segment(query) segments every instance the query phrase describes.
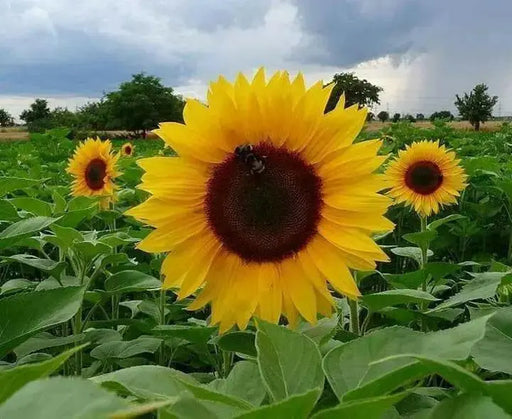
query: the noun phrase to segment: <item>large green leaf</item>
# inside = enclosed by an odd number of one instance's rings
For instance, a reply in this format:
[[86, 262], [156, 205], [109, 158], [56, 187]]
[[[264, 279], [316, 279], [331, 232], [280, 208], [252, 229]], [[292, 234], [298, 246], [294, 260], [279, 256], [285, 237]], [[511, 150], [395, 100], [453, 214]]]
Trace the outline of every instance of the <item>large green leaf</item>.
[[55, 371], [74, 353], [83, 347], [76, 347], [60, 354], [54, 358], [42, 362], [24, 365], [13, 368], [12, 369], [0, 370], [0, 404], [26, 384], [37, 379], [48, 376]]
[[262, 382], [257, 364], [250, 361], [241, 361], [236, 363], [227, 378], [215, 380], [208, 385], [209, 389], [245, 400], [256, 406], [261, 404], [266, 395], [265, 387]]
[[508, 274], [504, 272], [484, 272], [486, 273], [473, 274], [474, 278], [465, 284], [461, 290], [461, 291], [451, 297], [447, 300], [437, 306], [434, 310], [440, 310], [458, 305], [470, 301], [480, 299], [485, 299], [493, 297], [496, 293], [497, 288]]
[[141, 291], [161, 289], [162, 282], [154, 277], [139, 271], [131, 270], [127, 270], [116, 273], [105, 280], [105, 291], [112, 293], [123, 293]]
[[400, 393], [389, 396], [370, 398], [351, 402], [342, 403], [336, 407], [321, 411], [315, 414], [312, 418], [317, 419], [335, 419], [344, 418], [357, 419], [382, 418], [384, 413], [401, 400], [408, 394], [406, 393]]
[[0, 199], [0, 221], [18, 221], [20, 218], [14, 205], [7, 200], [5, 199]]
[[72, 377], [55, 377], [51, 378], [33, 381], [24, 386], [0, 406], [0, 418], [31, 418], [44, 419], [67, 418], [105, 418], [117, 411], [127, 409], [131, 406], [127, 401], [105, 390], [91, 382], [83, 379]]
[[85, 337], [82, 334], [65, 336], [56, 336], [48, 332], [43, 332], [31, 337], [15, 348], [14, 351], [18, 359], [35, 352], [45, 349], [57, 347], [79, 342]]
[[71, 319], [76, 314], [81, 304], [84, 291], [82, 287], [66, 287], [51, 290], [34, 292], [12, 296], [0, 300], [0, 358], [15, 347], [31, 336], [47, 328]]
[[272, 398], [276, 401], [285, 399], [295, 394], [301, 394], [315, 388], [323, 388], [324, 378], [321, 363], [321, 356], [318, 348], [314, 342], [306, 336], [292, 331], [283, 327], [258, 320], [257, 324], [258, 328], [256, 336], [257, 357], [258, 363], [264, 383]]
[[409, 289], [399, 289], [397, 290], [390, 290], [379, 293], [369, 294], [364, 295], [362, 299], [364, 305], [373, 311], [377, 311], [385, 307], [402, 304], [417, 303], [428, 303], [439, 300], [439, 299], [424, 291]]
[[221, 335], [217, 341], [217, 343], [221, 349], [232, 352], [236, 352], [255, 357], [257, 354], [255, 343], [255, 334], [251, 332], [245, 331], [237, 331], [228, 333]]
[[[415, 261], [420, 265], [422, 261], [422, 252], [420, 248], [418, 247], [397, 247], [390, 249], [393, 254], [411, 259]], [[433, 256], [433, 252], [429, 249], [427, 253], [428, 257]]]
[[58, 220], [55, 218], [38, 216], [19, 221], [9, 226], [0, 233], [0, 248], [5, 248], [14, 245], [20, 240], [46, 228]]
[[236, 417], [238, 419], [280, 419], [284, 418], [295, 419], [306, 419], [312, 410], [321, 391], [321, 389], [313, 389], [303, 394], [297, 394], [281, 401], [252, 410]]
[[493, 371], [498, 371], [512, 374], [512, 365], [511, 361], [512, 345], [512, 306], [498, 310], [487, 323], [484, 338], [477, 342], [472, 349], [471, 354], [477, 364], [486, 369]]
[[160, 346], [162, 340], [160, 339], [145, 337], [141, 337], [130, 341], [112, 341], [104, 343], [94, 348], [90, 353], [91, 357], [101, 360], [118, 359], [122, 359], [145, 353], [155, 353]]
[[52, 214], [52, 206], [48, 203], [36, 198], [28, 197], [20, 197], [11, 199], [11, 202], [18, 208], [31, 213], [37, 216], [45, 216], [50, 217]]
[[410, 360], [399, 360], [378, 364], [371, 363], [393, 355], [406, 354], [413, 354], [437, 357], [442, 359], [459, 360], [467, 358], [473, 345], [483, 337], [489, 316], [485, 316], [453, 328], [427, 334], [400, 327], [382, 329], [333, 349], [324, 357], [323, 364], [324, 370], [333, 390], [340, 400], [345, 393], [358, 387], [365, 381], [371, 381], [394, 370], [405, 366], [411, 362]]
[[494, 403], [490, 397], [472, 394], [463, 394], [456, 397], [446, 399], [441, 402], [433, 409], [430, 417], [434, 419], [480, 419], [484, 418], [495, 419], [510, 419], [510, 416], [501, 408]]
[[50, 259], [44, 259], [28, 254], [19, 254], [15, 255], [9, 256], [9, 260], [18, 262], [25, 265], [30, 266], [48, 273], [54, 277], [59, 278], [61, 272], [66, 268], [67, 264], [66, 262], [60, 262], [54, 261]]
[[175, 337], [183, 339], [190, 342], [197, 343], [207, 343], [212, 335], [217, 331], [217, 327], [209, 327], [194, 325], [159, 325], [161, 326], [156, 326], [153, 330], [156, 335], [163, 337]]
[[40, 185], [42, 180], [34, 179], [30, 179], [14, 177], [2, 177], [0, 180], [0, 196], [3, 196], [10, 192], [17, 190], [22, 189], [36, 185]]

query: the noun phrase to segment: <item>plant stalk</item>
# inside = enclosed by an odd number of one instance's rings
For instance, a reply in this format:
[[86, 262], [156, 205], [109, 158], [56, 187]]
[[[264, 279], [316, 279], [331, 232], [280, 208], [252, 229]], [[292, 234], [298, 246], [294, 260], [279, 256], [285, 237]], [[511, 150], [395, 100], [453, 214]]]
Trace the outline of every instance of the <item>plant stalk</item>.
[[[160, 291], [160, 305], [159, 303], [160, 311], [160, 325], [163, 325], [162, 326], [166, 324], [165, 314], [166, 300], [166, 292], [164, 288], [163, 290], [163, 286]], [[164, 353], [165, 345], [164, 340], [162, 340], [159, 353], [159, 364], [163, 366], [165, 365], [165, 351]]]
[[[423, 270], [425, 265], [428, 260], [428, 245], [423, 244], [421, 247], [421, 254], [420, 269]], [[420, 216], [420, 230], [423, 234], [427, 229], [427, 216]], [[422, 285], [422, 289], [425, 293], [427, 291], [428, 279], [429, 279], [427, 275], [425, 275]], [[422, 318], [421, 323], [421, 330], [426, 332], [427, 328], [426, 322], [424, 318]], [[427, 302], [422, 302], [421, 305], [421, 312], [424, 313], [427, 309]]]
[[359, 335], [360, 332], [359, 321], [358, 304], [356, 300], [348, 299], [348, 303], [350, 310], [350, 332], [355, 333], [353, 334]]

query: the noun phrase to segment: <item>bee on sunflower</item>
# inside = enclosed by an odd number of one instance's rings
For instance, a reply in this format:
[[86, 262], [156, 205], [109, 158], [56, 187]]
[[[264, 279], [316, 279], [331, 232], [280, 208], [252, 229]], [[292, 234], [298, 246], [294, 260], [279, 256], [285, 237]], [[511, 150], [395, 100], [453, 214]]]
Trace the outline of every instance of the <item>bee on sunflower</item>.
[[163, 287], [175, 289], [180, 300], [200, 291], [189, 309], [196, 310], [211, 304], [211, 324], [220, 324], [221, 334], [235, 325], [244, 330], [253, 315], [276, 324], [283, 313], [293, 326], [300, 316], [310, 323], [316, 323], [318, 313], [327, 317], [333, 312], [334, 302], [328, 286], [352, 299], [357, 299], [360, 293], [350, 270], [374, 270], [377, 261], [388, 261], [388, 257], [372, 239], [372, 233], [393, 230], [393, 224], [383, 216], [392, 200], [378, 193], [387, 184], [382, 176], [374, 173], [387, 158], [377, 154], [382, 142], [375, 140], [352, 144], [365, 122], [367, 110], [356, 105], [345, 108], [343, 96], [333, 111], [323, 114], [332, 89], [318, 82], [307, 90], [301, 73], [292, 82], [287, 72], [277, 72], [267, 81], [261, 68], [251, 82], [240, 73], [233, 84], [222, 77], [210, 84], [206, 105], [196, 100], [187, 100], [183, 115], [185, 123], [161, 123], [155, 133], [180, 156], [143, 158], [137, 162], [145, 171], [139, 187], [152, 195], [145, 202], [129, 210], [128, 214], [156, 228], [137, 245], [143, 252], [168, 253], [162, 265]]
[[405, 203], [413, 207], [420, 217], [427, 217], [438, 212], [442, 206], [456, 203], [461, 191], [466, 187], [467, 177], [454, 152], [446, 149], [445, 145], [440, 145], [438, 141], [420, 141], [407, 146], [405, 150], [401, 150], [395, 160], [390, 163], [386, 171], [386, 175], [391, 187], [389, 194], [399, 203]]
[[126, 157], [129, 157], [133, 155], [134, 153], [135, 146], [133, 146], [130, 142], [126, 142], [128, 143], [123, 144], [121, 148], [122, 155]]
[[114, 181], [115, 178], [120, 175], [116, 167], [119, 158], [119, 154], [114, 154], [112, 150], [112, 145], [109, 140], [103, 141], [98, 138], [96, 140], [89, 138], [77, 146], [66, 170], [74, 179], [72, 185], [72, 196], [94, 196], [105, 197], [101, 201], [102, 207], [107, 206], [113, 199], [114, 192], [116, 187]]

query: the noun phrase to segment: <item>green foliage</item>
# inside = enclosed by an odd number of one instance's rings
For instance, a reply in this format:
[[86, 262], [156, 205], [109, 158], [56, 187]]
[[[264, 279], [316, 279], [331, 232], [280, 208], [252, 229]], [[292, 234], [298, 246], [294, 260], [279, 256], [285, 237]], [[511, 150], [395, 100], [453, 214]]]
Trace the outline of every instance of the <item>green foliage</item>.
[[485, 122], [492, 117], [492, 110], [498, 100], [498, 96], [490, 96], [487, 92], [489, 87], [484, 84], [477, 84], [469, 94], [465, 92], [462, 97], [456, 96], [455, 106], [456, 106], [462, 118], [467, 119], [474, 127], [477, 132], [480, 128], [480, 124]]
[[374, 85], [365, 79], [360, 79], [352, 73], [339, 73], [335, 74], [331, 83], [335, 83], [326, 107], [325, 112], [328, 112], [335, 108], [335, 107], [343, 93], [345, 96], [345, 106], [347, 107], [356, 104], [360, 106], [370, 106], [374, 104], [380, 104], [379, 97], [380, 92], [383, 90], [381, 87]]
[[449, 111], [447, 110], [443, 110], [441, 111], [437, 111], [431, 114], [430, 118], [428, 118], [432, 121], [441, 120], [445, 120], [452, 121], [454, 118], [453, 114]]
[[[122, 213], [145, 198], [145, 193], [135, 188], [142, 174], [133, 159], [121, 159], [120, 191], [114, 210], [101, 210], [96, 199], [69, 197], [66, 161], [76, 144], [66, 138], [70, 130], [56, 129], [43, 134], [33, 134], [31, 141], [0, 146], [0, 410], [0, 417], [38, 417], [281, 418], [349, 418], [512, 417], [510, 354], [512, 350], [512, 166], [509, 161], [512, 150], [512, 130], [506, 125], [496, 133], [460, 132], [437, 120], [432, 128], [419, 128], [405, 121], [387, 126], [379, 133], [363, 133], [359, 139], [384, 137], [383, 153], [394, 153], [416, 139], [439, 139], [457, 151], [471, 179], [458, 204], [429, 219], [425, 231], [419, 232], [419, 218], [399, 204], [387, 214], [397, 225], [393, 233], [378, 239], [392, 262], [379, 264], [375, 271], [357, 274], [363, 295], [355, 307], [360, 331], [351, 332], [347, 301], [336, 294], [337, 313], [310, 326], [301, 320], [295, 330], [254, 319], [245, 331], [232, 330], [220, 336], [217, 328], [209, 325], [209, 310], [187, 311], [189, 300], [177, 301], [172, 291], [162, 292], [159, 269], [164, 256], [143, 253], [133, 246], [151, 230]], [[136, 143], [139, 156], [156, 155], [162, 143], [148, 140]], [[424, 263], [421, 249], [429, 246], [428, 263]], [[114, 140], [116, 150], [123, 143]]]
[[105, 102], [109, 115], [112, 120], [110, 124], [110, 128], [124, 129], [136, 132], [142, 132], [144, 136], [146, 131], [157, 127], [159, 122], [164, 121], [182, 121], [182, 114], [184, 103], [183, 99], [179, 96], [175, 95], [172, 88], [163, 86], [159, 78], [141, 73], [133, 75], [131, 81], [122, 83], [117, 91], [111, 92], [106, 95]]
[[400, 113], [395, 113], [392, 118], [392, 122], [396, 122], [395, 123], [399, 121], [401, 117]]
[[9, 127], [14, 125], [14, 120], [12, 116], [4, 109], [1, 109], [0, 107], [0, 127]]
[[377, 114], [377, 117], [381, 122], [385, 122], [389, 120], [389, 113], [386, 111], [381, 111]]

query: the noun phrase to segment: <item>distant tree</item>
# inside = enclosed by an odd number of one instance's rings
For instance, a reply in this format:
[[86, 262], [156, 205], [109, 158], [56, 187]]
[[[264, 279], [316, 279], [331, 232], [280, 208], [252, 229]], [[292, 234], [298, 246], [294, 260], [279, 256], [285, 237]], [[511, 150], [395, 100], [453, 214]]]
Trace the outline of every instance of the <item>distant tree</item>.
[[416, 116], [416, 120], [419, 121], [423, 121], [425, 119], [425, 115], [422, 113], [417, 113]]
[[373, 121], [375, 118], [375, 114], [372, 112], [368, 112], [366, 117], [366, 121]]
[[105, 97], [105, 103], [111, 120], [110, 127], [124, 129], [138, 133], [141, 132], [144, 138], [146, 131], [157, 127], [159, 122], [168, 121], [182, 121], [182, 115], [184, 104], [183, 99], [174, 93], [172, 88], [164, 86], [159, 78], [141, 73], [132, 76], [132, 80], [121, 84], [118, 90], [113, 92], [107, 93]]
[[20, 119], [24, 121], [28, 124], [32, 123], [36, 121], [50, 118], [51, 114], [50, 108], [48, 106], [48, 102], [44, 99], [36, 99], [35, 102], [30, 105], [30, 109], [23, 111], [20, 115]]
[[465, 92], [462, 98], [456, 95], [455, 105], [463, 119], [467, 119], [475, 129], [477, 132], [480, 128], [480, 124], [485, 122], [492, 117], [492, 110], [498, 100], [498, 96], [491, 96], [487, 93], [488, 87], [484, 84], [477, 84], [469, 94]]
[[86, 104], [79, 108], [76, 114], [77, 116], [78, 124], [81, 128], [88, 129], [96, 131], [101, 130], [105, 130], [109, 120], [108, 109], [103, 100], [97, 102], [90, 102]]
[[78, 125], [78, 119], [76, 114], [66, 108], [58, 107], [52, 110], [50, 116], [52, 126], [57, 127], [74, 127]]
[[339, 73], [334, 75], [333, 79], [331, 83], [335, 84], [331, 93], [331, 95], [326, 106], [325, 112], [328, 112], [334, 109], [340, 98], [343, 93], [345, 94], [345, 106], [350, 106], [354, 104], [358, 104], [361, 106], [370, 106], [374, 104], [380, 104], [379, 98], [379, 94], [383, 89], [380, 87], [372, 84], [365, 79], [360, 79], [353, 74], [355, 73]]
[[450, 121], [454, 119], [454, 115], [449, 111], [445, 110], [441, 111], [434, 112], [429, 118], [432, 122], [433, 121], [437, 119], [443, 119], [450, 120]]
[[377, 118], [382, 122], [387, 122], [385, 121], [389, 120], [389, 113], [386, 111], [382, 111], [377, 114]]
[[0, 107], [0, 127], [8, 127], [14, 125], [14, 120], [12, 116], [4, 109], [1, 109]]
[[412, 123], [415, 122], [416, 122], [416, 120], [413, 115], [409, 114], [405, 114], [407, 115], [404, 115], [403, 119], [408, 121]]
[[393, 116], [392, 120], [393, 122], [397, 122], [399, 121], [401, 117], [400, 113], [395, 113]]

